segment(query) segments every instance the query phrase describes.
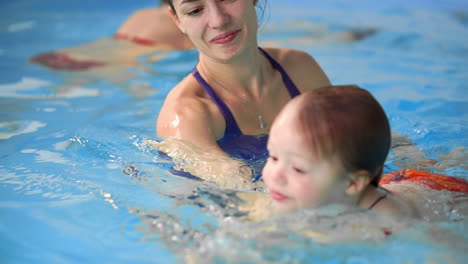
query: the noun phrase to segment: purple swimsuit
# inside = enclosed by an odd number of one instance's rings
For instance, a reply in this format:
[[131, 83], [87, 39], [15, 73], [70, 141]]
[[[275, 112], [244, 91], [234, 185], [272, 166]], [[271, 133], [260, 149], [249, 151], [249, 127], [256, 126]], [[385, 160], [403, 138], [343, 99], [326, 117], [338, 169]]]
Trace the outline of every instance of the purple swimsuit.
[[[200, 74], [196, 67], [192, 71], [193, 75], [201, 85], [219, 109], [224, 117], [226, 124], [226, 129], [223, 137], [217, 141], [218, 144], [222, 150], [234, 158], [241, 159], [254, 169], [254, 175], [253, 182], [260, 180], [261, 176], [261, 171], [266, 161], [268, 154], [266, 147], [268, 139], [268, 135], [244, 135], [241, 131], [232, 113], [225, 103], [224, 103]], [[275, 69], [279, 71], [282, 76], [283, 81], [292, 99], [293, 98], [301, 93], [300, 92], [281, 65], [275, 60], [265, 51], [259, 47], [259, 49]]]

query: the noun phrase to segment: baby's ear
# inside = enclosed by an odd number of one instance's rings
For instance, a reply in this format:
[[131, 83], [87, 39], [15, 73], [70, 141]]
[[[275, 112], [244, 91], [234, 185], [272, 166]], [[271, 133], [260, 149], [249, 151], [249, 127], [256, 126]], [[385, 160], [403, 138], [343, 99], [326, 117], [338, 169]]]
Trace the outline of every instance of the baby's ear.
[[350, 195], [354, 195], [364, 190], [369, 184], [371, 180], [371, 176], [369, 172], [365, 170], [359, 170], [350, 174], [350, 180], [348, 186], [346, 190], [346, 194]]

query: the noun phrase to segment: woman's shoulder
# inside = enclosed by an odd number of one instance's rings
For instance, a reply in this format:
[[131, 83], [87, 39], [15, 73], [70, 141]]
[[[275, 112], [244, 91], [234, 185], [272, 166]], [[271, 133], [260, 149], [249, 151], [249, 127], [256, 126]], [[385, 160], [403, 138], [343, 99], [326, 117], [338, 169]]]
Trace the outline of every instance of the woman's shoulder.
[[157, 122], [157, 128], [159, 136], [170, 136], [174, 126], [175, 122], [179, 124], [178, 127], [185, 127], [188, 123], [188, 127], [193, 123], [206, 126], [214, 126], [214, 131], [218, 130], [217, 122], [214, 120], [218, 120], [216, 105], [211, 101], [197, 81], [190, 75], [188, 75], [168, 93], [159, 114]]
[[308, 53], [301, 50], [282, 48], [264, 48], [264, 50], [282, 66], [293, 81], [302, 92], [312, 89], [330, 85], [330, 81], [316, 60]]
[[262, 49], [266, 51], [269, 55], [280, 61], [284, 62], [285, 60], [299, 58], [305, 56], [308, 58], [306, 59], [310, 59], [313, 57], [305, 51], [296, 49], [285, 48], [267, 47], [262, 47]]
[[168, 109], [172, 112], [179, 114], [188, 114], [194, 112], [205, 111], [211, 102], [201, 86], [190, 73], [180, 82], [167, 94], [162, 110]]
[[263, 49], [272, 57], [279, 63], [284, 67], [288, 66], [288, 65], [293, 63], [296, 64], [313, 64], [315, 61], [313, 57], [308, 53], [304, 51], [295, 49], [283, 48], [264, 47]]

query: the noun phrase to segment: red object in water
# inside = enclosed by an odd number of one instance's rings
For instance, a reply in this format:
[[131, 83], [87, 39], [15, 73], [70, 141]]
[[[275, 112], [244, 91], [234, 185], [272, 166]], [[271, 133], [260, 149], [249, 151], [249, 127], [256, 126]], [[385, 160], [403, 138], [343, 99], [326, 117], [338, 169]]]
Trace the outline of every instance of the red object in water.
[[[83, 71], [92, 68], [104, 66], [106, 63], [100, 61], [90, 60], [81, 60], [73, 58], [66, 54], [50, 52], [40, 54], [31, 58], [31, 61], [56, 70], [71, 71]], [[134, 37], [124, 34], [118, 33], [113, 36], [116, 39], [128, 40], [140, 45], [148, 46], [152, 46], [156, 44], [153, 40], [138, 37]]]
[[464, 179], [436, 174], [417, 171], [409, 169], [405, 169], [387, 174], [383, 176], [379, 183], [379, 185], [387, 184], [395, 182], [409, 182], [422, 185], [432, 189], [439, 190], [446, 190], [455, 192], [459, 192], [468, 193], [468, 182]]
[[31, 58], [31, 61], [45, 66], [56, 70], [73, 71], [82, 71], [87, 70], [91, 68], [104, 66], [106, 64], [98, 61], [90, 60], [78, 60], [71, 57], [66, 54], [56, 53], [51, 52], [49, 53], [43, 53], [35, 56]]
[[126, 34], [120, 33], [116, 33], [114, 36], [115, 39], [128, 40], [140, 45], [148, 46], [152, 46], [156, 44], [156, 42], [152, 40], [135, 36], [133, 36], [133, 37]]

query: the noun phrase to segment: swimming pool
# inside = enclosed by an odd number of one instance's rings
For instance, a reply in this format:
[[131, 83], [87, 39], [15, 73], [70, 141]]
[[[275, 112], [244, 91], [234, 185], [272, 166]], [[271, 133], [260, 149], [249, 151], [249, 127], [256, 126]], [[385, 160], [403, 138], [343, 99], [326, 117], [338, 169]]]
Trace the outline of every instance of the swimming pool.
[[[324, 232], [340, 233], [349, 219], [363, 219], [356, 215], [343, 214], [333, 218], [328, 211], [318, 215], [301, 212], [275, 221], [285, 229], [275, 232], [261, 233], [273, 223], [245, 224], [237, 220], [240, 213], [231, 205], [239, 202], [233, 192], [170, 175], [158, 155], [143, 144], [144, 138], [155, 139], [154, 123], [163, 100], [168, 91], [191, 70], [197, 59], [195, 51], [159, 52], [140, 57], [142, 67], [129, 69], [131, 78], [118, 82], [85, 73], [53, 71], [28, 62], [30, 57], [42, 52], [77, 45], [110, 35], [133, 10], [154, 5], [153, 0], [125, 1], [85, 1], [74, 2], [21, 0], [0, 3], [0, 255], [2, 263], [181, 263], [198, 254], [207, 262], [224, 263], [418, 263], [428, 262], [462, 263], [467, 256], [466, 219], [418, 223], [382, 242], [369, 230], [362, 232], [370, 238], [359, 243], [320, 244], [292, 231], [311, 223]], [[467, 111], [468, 5], [461, 1], [388, 1], [384, 4], [373, 1], [293, 1], [271, 0], [264, 18], [260, 36], [262, 41], [306, 50], [315, 57], [335, 84], [354, 83], [370, 90], [383, 105], [390, 119], [392, 130], [407, 137], [430, 158], [439, 160], [436, 172], [468, 179], [465, 149], [441, 161], [440, 157], [458, 148], [467, 146]], [[333, 37], [346, 30], [370, 30], [374, 33], [359, 41], [345, 42]], [[386, 166], [387, 172], [400, 168], [397, 157], [390, 156]], [[323, 41], [312, 45], [304, 36], [315, 36]], [[151, 63], [147, 57], [160, 55], [164, 59]]]

